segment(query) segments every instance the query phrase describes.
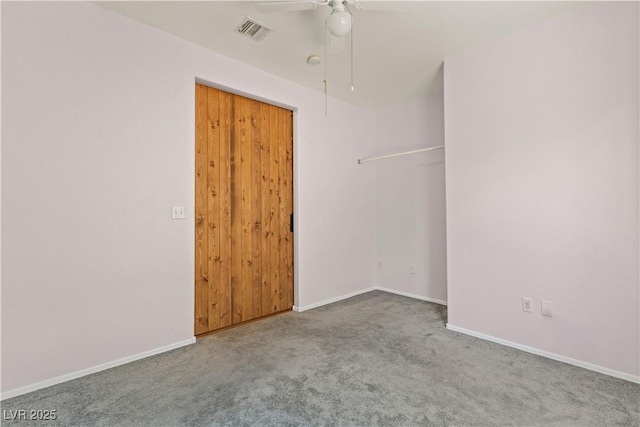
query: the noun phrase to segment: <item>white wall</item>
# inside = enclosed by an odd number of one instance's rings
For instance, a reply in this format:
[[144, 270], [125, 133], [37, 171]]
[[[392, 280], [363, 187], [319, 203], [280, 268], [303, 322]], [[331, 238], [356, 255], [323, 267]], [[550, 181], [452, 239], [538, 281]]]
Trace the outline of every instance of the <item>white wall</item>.
[[[445, 303], [447, 298], [446, 257], [445, 188], [444, 151], [438, 150], [412, 155], [382, 160], [361, 165], [363, 168], [376, 167], [377, 233], [377, 259], [382, 263], [377, 272], [377, 285], [393, 291]], [[418, 99], [376, 112], [376, 154], [391, 154], [444, 144], [444, 123], [443, 98], [441, 94]], [[416, 265], [416, 274], [410, 274], [410, 264]]]
[[[355, 159], [374, 138], [374, 114], [331, 99], [329, 117], [324, 116], [324, 96], [83, 2], [2, 2], [2, 207], [2, 392], [7, 392], [171, 344], [184, 342], [193, 336], [193, 303], [194, 85], [197, 78], [297, 108], [295, 152], [296, 252], [296, 304], [303, 306], [371, 287], [374, 283], [375, 243], [375, 171], [358, 168]], [[188, 220], [170, 220], [170, 206], [187, 206]]]
[[[638, 379], [640, 354], [639, 349], [639, 110], [639, 6], [637, 2], [615, 3], [603, 2], [586, 7], [464, 54], [445, 60], [445, 113], [447, 201], [449, 321], [451, 325], [584, 362]], [[552, 301], [556, 312], [551, 318], [540, 315], [540, 299]], [[521, 297], [534, 298], [534, 314], [521, 311]]]

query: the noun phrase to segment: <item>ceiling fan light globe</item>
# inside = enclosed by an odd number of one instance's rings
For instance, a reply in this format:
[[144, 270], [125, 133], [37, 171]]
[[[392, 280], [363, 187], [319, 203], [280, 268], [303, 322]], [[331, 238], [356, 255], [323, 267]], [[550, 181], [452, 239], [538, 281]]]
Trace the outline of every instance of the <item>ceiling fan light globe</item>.
[[351, 28], [351, 16], [348, 12], [344, 11], [334, 11], [327, 20], [327, 26], [329, 30], [334, 36], [341, 37], [346, 35], [350, 32]]

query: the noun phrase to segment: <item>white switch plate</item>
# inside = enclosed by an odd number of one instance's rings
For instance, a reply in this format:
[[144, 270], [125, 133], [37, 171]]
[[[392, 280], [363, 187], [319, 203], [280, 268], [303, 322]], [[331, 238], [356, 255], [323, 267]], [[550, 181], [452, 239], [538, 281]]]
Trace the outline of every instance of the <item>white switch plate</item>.
[[544, 316], [552, 317], [553, 313], [553, 303], [549, 301], [541, 300], [541, 314]]
[[185, 207], [175, 206], [173, 207], [172, 208], [172, 219], [185, 219]]
[[416, 266], [412, 264], [410, 266], [410, 273], [412, 274], [416, 274]]

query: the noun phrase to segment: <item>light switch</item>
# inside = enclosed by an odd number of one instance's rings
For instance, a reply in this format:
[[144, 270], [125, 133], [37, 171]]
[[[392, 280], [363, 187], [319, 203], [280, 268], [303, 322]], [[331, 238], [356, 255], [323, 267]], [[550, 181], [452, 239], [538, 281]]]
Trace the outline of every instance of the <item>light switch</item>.
[[172, 219], [185, 219], [185, 207], [178, 207], [174, 206], [173, 208], [172, 206]]

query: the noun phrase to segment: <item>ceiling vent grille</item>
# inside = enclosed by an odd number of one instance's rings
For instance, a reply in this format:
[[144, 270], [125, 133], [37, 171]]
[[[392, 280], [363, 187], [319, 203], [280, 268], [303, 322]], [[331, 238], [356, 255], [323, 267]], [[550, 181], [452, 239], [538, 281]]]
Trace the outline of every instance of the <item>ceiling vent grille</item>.
[[259, 42], [263, 40], [266, 36], [268, 34], [273, 31], [273, 29], [262, 24], [261, 24], [249, 17], [245, 17], [238, 27], [236, 27], [235, 31], [240, 34]]

